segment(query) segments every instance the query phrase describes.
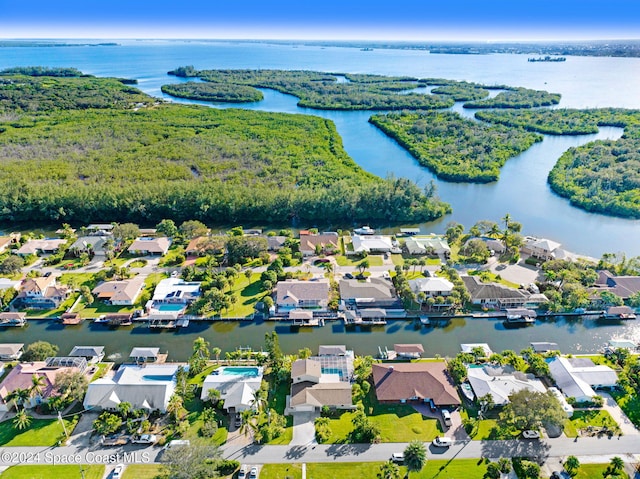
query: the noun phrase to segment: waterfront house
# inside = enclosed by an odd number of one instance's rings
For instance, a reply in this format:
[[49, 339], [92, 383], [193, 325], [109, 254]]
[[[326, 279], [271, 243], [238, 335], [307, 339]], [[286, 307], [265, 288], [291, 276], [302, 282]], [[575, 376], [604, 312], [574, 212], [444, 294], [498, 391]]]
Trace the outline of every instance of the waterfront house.
[[558, 356], [548, 360], [548, 363], [551, 375], [557, 386], [566, 397], [574, 397], [577, 402], [587, 401], [597, 395], [594, 389], [611, 388], [617, 385], [618, 378], [616, 372], [611, 368], [605, 365], [595, 365], [591, 359], [582, 357], [576, 358], [567, 358]]
[[598, 278], [590, 290], [593, 299], [597, 300], [600, 299], [600, 294], [605, 291], [612, 293], [626, 301], [632, 296], [640, 292], [640, 276], [617, 276], [607, 270], [600, 270], [598, 273]]
[[542, 382], [532, 374], [526, 374], [515, 370], [512, 366], [472, 365], [467, 365], [467, 374], [468, 380], [474, 393], [477, 398], [481, 398], [486, 395], [490, 395], [495, 405], [500, 406], [506, 405], [509, 401], [509, 396], [514, 393], [524, 390], [546, 393], [546, 389]]
[[8, 278], [0, 278], [0, 291], [4, 291], [8, 289], [12, 289], [19, 290], [21, 286], [22, 282], [19, 280], [12, 280]]
[[74, 347], [68, 356], [71, 357], [81, 357], [85, 359], [90, 364], [94, 364], [99, 362], [103, 359], [105, 354], [103, 346], [74, 346]]
[[426, 254], [442, 256], [448, 259], [451, 251], [448, 242], [444, 236], [434, 235], [429, 235], [427, 236], [412, 236], [405, 241], [405, 248], [410, 255], [426, 255]]
[[439, 296], [446, 297], [452, 293], [454, 286], [452, 282], [445, 278], [436, 276], [429, 276], [431, 277], [420, 278], [409, 280], [408, 282], [411, 289], [416, 295], [422, 292], [425, 293], [427, 298], [434, 298]]
[[82, 358], [52, 357], [45, 360], [28, 363], [19, 363], [15, 365], [0, 384], [0, 411], [7, 411], [12, 407], [12, 402], [8, 399], [13, 391], [17, 389], [25, 389], [30, 390], [33, 384], [33, 377], [38, 376], [42, 378], [43, 385], [37, 390], [33, 390], [33, 395], [25, 402], [24, 406], [28, 408], [32, 408], [46, 401], [51, 397], [57, 394], [56, 382], [56, 378], [61, 372], [66, 371], [85, 373], [89, 374], [86, 360]]
[[383, 278], [370, 277], [365, 280], [349, 279], [340, 279], [339, 284], [340, 295], [343, 302], [348, 305], [354, 305], [360, 308], [381, 308], [395, 312], [400, 313], [404, 312], [401, 301], [398, 297], [391, 281]]
[[93, 254], [97, 256], [105, 256], [106, 252], [104, 247], [107, 240], [107, 238], [103, 236], [84, 236], [77, 239], [68, 250], [74, 255], [79, 256], [84, 253]]
[[176, 374], [180, 364], [130, 365], [125, 363], [115, 371], [109, 371], [105, 377], [96, 380], [89, 384], [83, 403], [85, 409], [106, 410], [117, 410], [119, 404], [123, 402], [129, 402], [134, 409], [144, 409], [150, 412], [157, 410], [162, 413], [166, 412], [169, 401], [175, 390], [176, 382]]
[[328, 279], [323, 278], [309, 281], [291, 280], [283, 281], [279, 281], [276, 286], [276, 309], [279, 314], [285, 314], [295, 309], [310, 309], [316, 312], [326, 312], [329, 300], [329, 291], [330, 287]]
[[104, 302], [105, 304], [114, 305], [130, 306], [134, 304], [144, 287], [144, 278], [135, 278], [128, 280], [102, 282], [92, 290], [92, 294], [99, 300]]
[[151, 238], [149, 237], [139, 237], [128, 247], [128, 252], [132, 254], [146, 256], [164, 256], [168, 251], [172, 241], [166, 237]]
[[43, 254], [50, 254], [58, 252], [59, 248], [66, 243], [67, 239], [31, 239], [14, 252], [20, 256], [25, 256]]
[[378, 401], [382, 403], [405, 403], [414, 401], [425, 402], [432, 400], [437, 407], [459, 406], [461, 402], [456, 390], [455, 385], [447, 371], [445, 362], [418, 362], [414, 363], [395, 363], [373, 364], [372, 368], [374, 385]]
[[188, 282], [180, 278], [165, 278], [157, 284], [151, 301], [154, 306], [161, 304], [180, 304], [187, 305], [200, 298], [200, 290], [201, 282]]
[[209, 390], [214, 389], [220, 391], [220, 400], [224, 401], [223, 408], [229, 413], [233, 413], [243, 411], [249, 409], [254, 409], [258, 406], [255, 401], [255, 392], [262, 386], [263, 372], [263, 368], [256, 366], [239, 367], [231, 366], [227, 366], [216, 369], [204, 379], [201, 394], [201, 400], [206, 402], [209, 398]]
[[314, 411], [318, 412], [325, 406], [337, 409], [354, 409], [355, 407], [352, 402], [352, 388], [349, 381], [342, 380], [340, 374], [332, 372], [323, 373], [321, 362], [312, 358], [295, 360], [291, 368], [292, 385], [288, 403], [288, 411], [293, 412], [309, 412]]
[[24, 351], [24, 343], [0, 343], [0, 360], [5, 361], [19, 360]]
[[529, 300], [529, 294], [524, 290], [511, 288], [497, 283], [484, 283], [476, 276], [460, 276], [471, 296], [471, 303], [494, 309], [500, 309], [524, 306]]
[[555, 252], [560, 248], [561, 244], [548, 239], [532, 237], [526, 237], [525, 242], [521, 250], [523, 253], [528, 254], [532, 257], [545, 261], [551, 260], [555, 258]]
[[349, 250], [345, 252], [348, 254], [377, 253], [386, 253], [391, 252], [394, 247], [390, 236], [372, 235], [355, 235], [351, 237], [351, 242], [353, 247], [353, 251]]
[[15, 307], [30, 309], [56, 309], [69, 296], [69, 290], [66, 286], [57, 285], [55, 276], [30, 278], [25, 281], [14, 303]]
[[331, 254], [339, 251], [339, 238], [337, 233], [333, 232], [327, 232], [319, 234], [312, 234], [308, 231], [302, 230], [304, 231], [300, 231], [300, 240], [299, 251], [306, 257], [315, 255], [319, 253]]
[[131, 352], [129, 356], [129, 362], [138, 363], [145, 363], [156, 362], [160, 359], [159, 347], [134, 347]]

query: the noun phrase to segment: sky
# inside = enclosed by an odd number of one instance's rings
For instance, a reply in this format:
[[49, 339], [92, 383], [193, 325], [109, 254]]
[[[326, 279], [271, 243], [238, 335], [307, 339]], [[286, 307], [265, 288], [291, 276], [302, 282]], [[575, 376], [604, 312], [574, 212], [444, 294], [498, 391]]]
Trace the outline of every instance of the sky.
[[399, 1], [323, 0], [318, 1], [244, 0], [171, 0], [0, 0], [0, 38], [77, 38], [116, 39], [139, 38], [242, 39], [397, 40], [410, 41], [429, 40], [466, 41], [470, 40], [493, 41], [542, 40], [640, 39], [640, 0], [403, 0]]

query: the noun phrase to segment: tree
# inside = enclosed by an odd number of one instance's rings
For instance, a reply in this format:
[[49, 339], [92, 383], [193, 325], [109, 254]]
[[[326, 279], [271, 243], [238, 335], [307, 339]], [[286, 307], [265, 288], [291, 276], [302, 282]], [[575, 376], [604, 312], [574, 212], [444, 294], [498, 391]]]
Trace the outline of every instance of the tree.
[[84, 285], [81, 288], [81, 294], [83, 298], [83, 299], [87, 305], [92, 305], [94, 301], [94, 298], [88, 286]]
[[193, 352], [189, 362], [189, 375], [192, 377], [202, 372], [206, 366], [210, 357], [209, 344], [203, 337], [197, 337], [193, 343]]
[[612, 474], [616, 474], [624, 468], [624, 463], [623, 459], [618, 456], [616, 456], [611, 459], [610, 464], [610, 469]]
[[368, 259], [363, 259], [357, 266], [357, 267], [360, 272], [360, 274], [363, 274], [365, 270], [369, 268], [370, 267], [370, 263]]
[[21, 359], [25, 362], [43, 361], [49, 357], [55, 357], [58, 351], [58, 346], [52, 344], [45, 341], [37, 341], [28, 345]]
[[44, 376], [33, 373], [31, 379], [30, 395], [34, 396], [39, 395], [42, 391], [46, 384]]
[[13, 401], [17, 410], [20, 405], [24, 410], [26, 402], [31, 398], [31, 391], [26, 388], [15, 388], [7, 397], [7, 401]]
[[106, 435], [111, 434], [117, 431], [122, 425], [122, 419], [117, 415], [111, 413], [105, 410], [93, 423], [93, 428], [96, 433], [100, 435]]
[[208, 441], [202, 440], [191, 440], [189, 445], [180, 445], [171, 447], [164, 452], [161, 459], [168, 477], [172, 479], [212, 479], [218, 476], [215, 466], [216, 461], [220, 460], [221, 453], [218, 447]]
[[125, 241], [134, 239], [140, 236], [140, 230], [138, 224], [131, 223], [117, 224], [117, 223], [113, 225], [112, 234], [115, 239], [119, 241]]
[[550, 392], [545, 393], [523, 389], [510, 395], [509, 398], [510, 402], [505, 407], [500, 416], [500, 421], [513, 426], [520, 430], [538, 429], [544, 424], [554, 425], [561, 428], [566, 420], [566, 414], [557, 398]]
[[27, 413], [25, 409], [22, 409], [17, 412], [13, 420], [13, 426], [19, 430], [23, 430], [29, 427], [31, 423], [32, 417]]
[[183, 398], [179, 395], [174, 393], [169, 400], [167, 407], [167, 412], [173, 415], [175, 423], [181, 417], [184, 411], [183, 402]]
[[178, 232], [178, 229], [174, 221], [170, 219], [164, 219], [156, 225], [157, 232], [163, 234], [168, 237], [172, 238], [176, 236]]
[[572, 455], [566, 458], [564, 465], [564, 467], [568, 474], [572, 477], [574, 477], [577, 473], [580, 467], [580, 463], [577, 457]]
[[81, 401], [83, 398], [88, 386], [88, 380], [86, 376], [78, 371], [68, 370], [66, 371], [62, 371], [56, 375], [56, 387], [60, 395], [69, 403], [75, 400]]
[[387, 461], [380, 466], [380, 470], [377, 474], [377, 479], [402, 479], [402, 473], [400, 469], [396, 464], [391, 461]]
[[24, 265], [24, 260], [19, 256], [13, 254], [6, 257], [0, 264], [0, 273], [7, 275], [12, 275], [18, 273]]
[[354, 427], [351, 434], [354, 442], [369, 443], [373, 443], [379, 440], [380, 432], [379, 428], [371, 422], [364, 412], [363, 407], [360, 403], [352, 418], [352, 423]]
[[405, 449], [404, 454], [404, 462], [408, 472], [419, 472], [426, 464], [427, 460], [426, 449], [423, 442], [413, 439]]
[[219, 360], [221, 352], [221, 348], [217, 347], [213, 347], [215, 348], [212, 348], [211, 352], [215, 357], [217, 362]]
[[314, 420], [315, 430], [315, 436], [318, 443], [323, 443], [327, 441], [331, 436], [330, 419], [326, 417], [319, 417]]
[[130, 415], [133, 409], [133, 407], [131, 403], [127, 401], [126, 401], [119, 403], [117, 409], [118, 413], [125, 419]]
[[187, 239], [192, 239], [199, 236], [205, 236], [208, 234], [209, 230], [205, 224], [199, 221], [195, 220], [189, 220], [182, 223], [179, 228], [179, 232]]
[[207, 390], [207, 399], [213, 403], [213, 404], [217, 404], [220, 400], [221, 396], [221, 394], [220, 390], [213, 388]]

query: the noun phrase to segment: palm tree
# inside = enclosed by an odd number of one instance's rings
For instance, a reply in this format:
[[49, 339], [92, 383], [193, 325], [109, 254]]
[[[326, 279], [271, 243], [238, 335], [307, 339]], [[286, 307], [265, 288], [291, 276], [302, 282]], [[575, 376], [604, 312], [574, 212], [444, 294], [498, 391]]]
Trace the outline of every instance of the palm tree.
[[404, 454], [404, 462], [408, 472], [420, 472], [427, 462], [425, 443], [418, 440], [412, 440], [405, 449]]
[[239, 433], [245, 436], [251, 431], [253, 434], [255, 426], [252, 420], [255, 413], [252, 409], [248, 409], [241, 412], [240, 414], [242, 421], [239, 431]]
[[616, 456], [611, 459], [610, 464], [611, 469], [614, 474], [620, 471], [624, 468], [624, 463], [623, 459], [617, 456]]
[[7, 400], [13, 400], [17, 410], [19, 404], [23, 409], [25, 404], [31, 397], [31, 393], [29, 389], [16, 388], [15, 390], [8, 395]]
[[170, 399], [167, 405], [167, 411], [174, 416], [174, 420], [176, 421], [178, 420], [183, 409], [183, 401], [182, 397], [176, 394], [173, 394]]
[[23, 410], [18, 411], [16, 415], [13, 420], [13, 424], [16, 429], [22, 430], [26, 429], [31, 423], [32, 417], [27, 413], [25, 409], [21, 409]]
[[576, 456], [568, 456], [566, 460], [565, 461], [564, 466], [568, 474], [572, 477], [576, 475], [578, 470], [580, 466], [580, 462]]
[[31, 383], [30, 392], [33, 397], [40, 394], [46, 383], [44, 377], [40, 375], [34, 373], [31, 379]]
[[402, 475], [399, 467], [391, 461], [388, 461], [381, 465], [380, 470], [377, 475], [377, 479], [401, 479]]
[[262, 387], [253, 392], [253, 399], [251, 400], [251, 404], [256, 410], [261, 411], [263, 410], [267, 400], [268, 392], [266, 388]]
[[132, 411], [133, 407], [131, 403], [126, 401], [118, 404], [118, 408], [117, 406], [118, 411], [123, 418], [127, 418]]
[[221, 352], [221, 349], [218, 347], [213, 347], [211, 351], [214, 356], [215, 356], [217, 362], [218, 361], [219, 361], [220, 356]]

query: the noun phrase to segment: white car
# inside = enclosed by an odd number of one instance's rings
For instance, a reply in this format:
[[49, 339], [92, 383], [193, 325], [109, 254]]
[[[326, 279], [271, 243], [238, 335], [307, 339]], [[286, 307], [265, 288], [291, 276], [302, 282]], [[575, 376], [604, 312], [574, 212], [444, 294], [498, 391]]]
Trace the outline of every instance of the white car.
[[249, 475], [249, 479], [258, 479], [258, 471], [257, 467], [252, 467], [250, 470]]
[[239, 470], [238, 472], [237, 479], [247, 479], [247, 470], [246, 466], [242, 465]]
[[452, 440], [450, 437], [446, 437], [442, 436], [444, 437], [437, 437], [433, 440], [432, 444], [437, 447], [450, 447], [452, 444]]
[[524, 430], [522, 434], [523, 438], [528, 439], [539, 439], [540, 435], [539, 431], [533, 430]]
[[155, 444], [157, 441], [157, 436], [153, 434], [143, 434], [138, 437], [134, 438], [131, 443], [144, 444]]
[[124, 464], [120, 464], [116, 465], [112, 472], [111, 477], [113, 479], [121, 479], [123, 474], [124, 468], [125, 468]]
[[404, 461], [404, 454], [402, 453], [393, 453], [391, 456], [391, 461], [395, 463], [403, 463]]

